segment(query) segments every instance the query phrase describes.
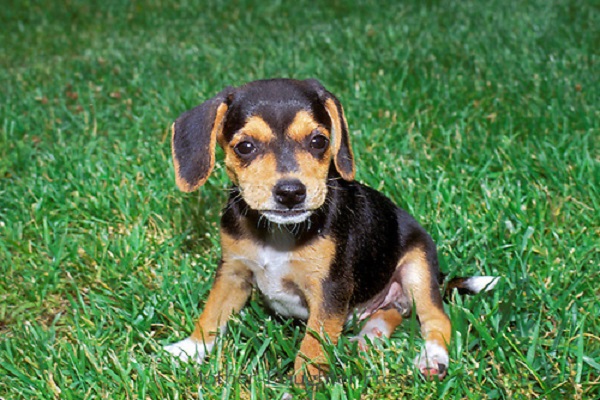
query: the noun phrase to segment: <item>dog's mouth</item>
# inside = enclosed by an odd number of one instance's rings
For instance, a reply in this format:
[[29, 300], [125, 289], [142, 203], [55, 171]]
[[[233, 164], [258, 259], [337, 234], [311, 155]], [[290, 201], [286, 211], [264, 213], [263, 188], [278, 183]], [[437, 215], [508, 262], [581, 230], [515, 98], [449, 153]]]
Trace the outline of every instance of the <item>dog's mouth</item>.
[[295, 224], [303, 222], [312, 214], [312, 210], [300, 209], [291, 209], [289, 210], [261, 210], [260, 213], [266, 217], [270, 221], [279, 224]]

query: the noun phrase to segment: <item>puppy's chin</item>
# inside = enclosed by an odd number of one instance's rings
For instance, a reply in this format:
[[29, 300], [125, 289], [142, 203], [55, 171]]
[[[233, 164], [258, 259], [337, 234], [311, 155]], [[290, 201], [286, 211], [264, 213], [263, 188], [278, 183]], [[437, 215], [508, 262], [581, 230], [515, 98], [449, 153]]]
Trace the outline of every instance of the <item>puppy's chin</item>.
[[301, 223], [307, 220], [313, 212], [306, 210], [294, 210], [292, 211], [261, 211], [261, 214], [268, 220], [273, 223], [282, 225], [295, 224]]

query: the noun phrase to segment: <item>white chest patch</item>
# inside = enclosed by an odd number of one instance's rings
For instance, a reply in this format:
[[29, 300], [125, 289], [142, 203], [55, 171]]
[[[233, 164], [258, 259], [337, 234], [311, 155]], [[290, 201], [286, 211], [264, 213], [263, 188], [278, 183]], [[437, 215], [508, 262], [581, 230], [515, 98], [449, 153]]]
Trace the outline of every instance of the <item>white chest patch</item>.
[[255, 283], [258, 288], [263, 294], [266, 301], [274, 311], [284, 316], [308, 319], [309, 313], [301, 297], [286, 281], [293, 273], [291, 259], [293, 252], [281, 251], [269, 246], [265, 246], [259, 248], [255, 258], [249, 258], [243, 255], [236, 257], [250, 268], [254, 274]]

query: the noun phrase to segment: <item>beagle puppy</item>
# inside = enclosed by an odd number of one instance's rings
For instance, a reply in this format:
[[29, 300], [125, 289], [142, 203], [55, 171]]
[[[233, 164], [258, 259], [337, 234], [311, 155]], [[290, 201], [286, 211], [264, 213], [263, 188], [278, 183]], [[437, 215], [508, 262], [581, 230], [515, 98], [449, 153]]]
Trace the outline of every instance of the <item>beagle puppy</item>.
[[[177, 187], [186, 192], [196, 190], [206, 181], [215, 163], [215, 147], [217, 143], [224, 149], [226, 171], [233, 184], [221, 218], [221, 237], [222, 255], [208, 299], [190, 337], [165, 347], [167, 351], [182, 360], [202, 361], [214, 345], [216, 335], [223, 332], [231, 315], [240, 311], [256, 287], [270, 308], [281, 315], [307, 320], [307, 332], [301, 343], [294, 367], [298, 377], [315, 376], [327, 369], [327, 362], [317, 334], [337, 342], [346, 322], [353, 317], [365, 322], [355, 338], [363, 348], [367, 338], [390, 337], [402, 320], [415, 309], [425, 344], [414, 364], [428, 378], [445, 376], [449, 360], [447, 346], [451, 339], [451, 323], [443, 308], [440, 290], [441, 276], [434, 242], [414, 218], [380, 193], [354, 180], [355, 167], [347, 123], [339, 100], [315, 80], [272, 79], [252, 82], [237, 88], [228, 87], [209, 100], [181, 115], [172, 126], [172, 151]], [[498, 279], [494, 277], [456, 278], [446, 286], [472, 292], [493, 288]]]

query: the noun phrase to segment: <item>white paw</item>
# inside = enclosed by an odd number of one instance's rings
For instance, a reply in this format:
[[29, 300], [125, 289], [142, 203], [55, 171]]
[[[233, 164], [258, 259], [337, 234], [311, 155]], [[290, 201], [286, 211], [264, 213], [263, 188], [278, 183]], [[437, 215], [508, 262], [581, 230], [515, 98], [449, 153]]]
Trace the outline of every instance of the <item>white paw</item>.
[[434, 342], [426, 342], [426, 344], [420, 355], [415, 360], [415, 365], [425, 377], [431, 379], [436, 376], [441, 380], [446, 374], [449, 363], [449, 358], [447, 350], [445, 348]]
[[191, 338], [188, 338], [170, 345], [164, 346], [164, 350], [185, 363], [191, 360], [197, 363], [201, 363], [208, 352], [212, 349], [214, 342], [205, 343], [199, 342]]
[[377, 318], [370, 318], [365, 324], [359, 333], [359, 334], [351, 338], [350, 341], [358, 341], [360, 349], [365, 350], [367, 349], [367, 343], [366, 339], [368, 338], [371, 343], [383, 337], [387, 337], [392, 336], [388, 325], [383, 319]]

